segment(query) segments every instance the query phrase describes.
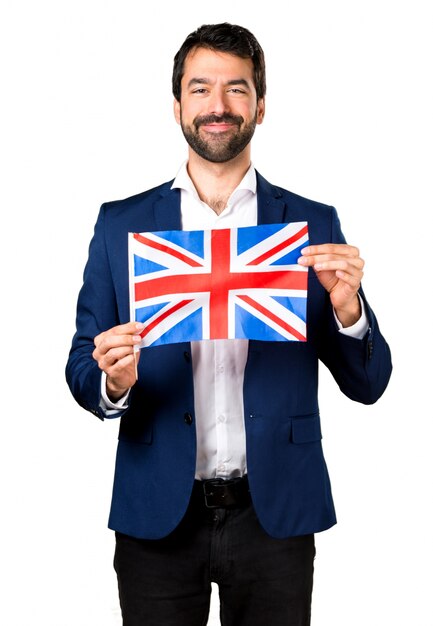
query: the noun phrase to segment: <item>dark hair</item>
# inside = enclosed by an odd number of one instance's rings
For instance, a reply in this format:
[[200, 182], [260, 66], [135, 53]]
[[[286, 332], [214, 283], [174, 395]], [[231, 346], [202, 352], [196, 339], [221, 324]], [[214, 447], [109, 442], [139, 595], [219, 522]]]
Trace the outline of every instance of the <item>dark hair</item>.
[[179, 101], [181, 96], [181, 81], [183, 76], [185, 60], [189, 52], [195, 48], [206, 48], [229, 53], [242, 58], [249, 58], [253, 61], [254, 81], [258, 99], [265, 97], [266, 87], [265, 63], [263, 50], [254, 35], [245, 28], [227, 23], [211, 25], [203, 25], [187, 36], [184, 42], [174, 58], [174, 63], [172, 81], [172, 89], [174, 97]]

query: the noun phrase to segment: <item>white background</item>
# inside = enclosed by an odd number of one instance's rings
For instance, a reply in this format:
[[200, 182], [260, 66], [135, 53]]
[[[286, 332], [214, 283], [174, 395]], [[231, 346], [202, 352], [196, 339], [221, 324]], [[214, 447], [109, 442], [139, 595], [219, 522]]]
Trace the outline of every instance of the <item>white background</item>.
[[[0, 566], [3, 577], [0, 622], [8, 626], [114, 626], [120, 623], [115, 576], [112, 567], [113, 537], [107, 523], [118, 423], [101, 422], [75, 405], [64, 380], [64, 368], [74, 328], [76, 298], [98, 209], [102, 202], [132, 195], [173, 177], [186, 154], [183, 138], [172, 116], [171, 74], [173, 57], [187, 34], [203, 23], [230, 21], [250, 27], [265, 49], [268, 71], [267, 114], [253, 141], [253, 161], [262, 174], [276, 184], [337, 207], [347, 239], [360, 247], [366, 262], [364, 287], [393, 351], [394, 374], [384, 397], [373, 407], [358, 406], [342, 396], [327, 372], [323, 372], [320, 390], [325, 449], [337, 507], [339, 525], [317, 537], [316, 575], [313, 602], [313, 626], [433, 626], [431, 603], [432, 499], [431, 235], [432, 183], [432, 35], [427, 3], [420, 0], [306, 0], [258, 3], [233, 0], [214, 3], [192, 0], [185, 3], [100, 0], [2, 0], [0, 18], [1, 88], [1, 192], [2, 346], [1, 527]], [[210, 623], [219, 624], [215, 602]]]

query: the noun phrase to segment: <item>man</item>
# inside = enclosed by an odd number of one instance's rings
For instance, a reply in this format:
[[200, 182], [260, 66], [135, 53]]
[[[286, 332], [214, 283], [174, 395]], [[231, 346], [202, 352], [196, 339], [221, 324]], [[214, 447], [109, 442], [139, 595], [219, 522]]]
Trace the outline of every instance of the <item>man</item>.
[[[174, 180], [132, 198], [103, 205], [96, 225], [77, 308], [77, 326], [67, 367], [67, 381], [78, 403], [101, 418], [121, 416], [112, 504], [109, 525], [117, 533], [115, 562], [124, 625], [200, 626], [207, 623], [212, 580], [219, 585], [223, 626], [303, 626], [309, 624], [313, 575], [314, 534], [336, 523], [329, 480], [323, 455], [317, 394], [318, 360], [325, 362], [343, 393], [358, 402], [373, 403], [382, 395], [391, 374], [390, 352], [360, 286], [364, 264], [356, 248], [345, 243], [335, 210], [271, 185], [253, 169], [250, 159], [251, 139], [265, 112], [265, 67], [262, 49], [249, 30], [228, 24], [203, 26], [188, 36], [175, 58], [173, 75], [174, 113], [188, 143], [188, 159]], [[164, 345], [133, 352], [143, 326], [129, 320], [127, 232], [213, 229], [308, 220], [310, 241], [298, 262], [309, 269], [307, 342], [220, 340]]]

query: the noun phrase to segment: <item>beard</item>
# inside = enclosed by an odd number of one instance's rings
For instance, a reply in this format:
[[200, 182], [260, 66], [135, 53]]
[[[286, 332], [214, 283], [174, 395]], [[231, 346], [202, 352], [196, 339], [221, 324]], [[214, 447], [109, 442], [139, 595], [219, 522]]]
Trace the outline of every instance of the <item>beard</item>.
[[[214, 163], [223, 163], [231, 160], [238, 156], [250, 142], [254, 134], [257, 121], [257, 110], [254, 118], [241, 129], [244, 119], [242, 116], [238, 116], [227, 113], [220, 116], [214, 114], [196, 117], [191, 126], [187, 126], [182, 119], [182, 111], [180, 116], [180, 120], [182, 131], [187, 142], [191, 149], [204, 159]], [[212, 123], [228, 123], [237, 125], [237, 131], [229, 131], [212, 134], [208, 132], [206, 139], [199, 135], [200, 126]]]

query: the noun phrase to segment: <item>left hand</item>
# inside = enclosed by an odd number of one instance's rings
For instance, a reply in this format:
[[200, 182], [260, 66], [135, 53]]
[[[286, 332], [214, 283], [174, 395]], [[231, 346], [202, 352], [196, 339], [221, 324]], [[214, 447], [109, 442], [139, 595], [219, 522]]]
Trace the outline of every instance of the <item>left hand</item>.
[[364, 261], [360, 258], [358, 248], [345, 244], [322, 244], [306, 247], [301, 252], [302, 256], [298, 260], [299, 264], [308, 267], [313, 267], [320, 282], [330, 295], [330, 299], [338, 318], [344, 327], [353, 325], [361, 317], [361, 310], [358, 293], [363, 275]]

